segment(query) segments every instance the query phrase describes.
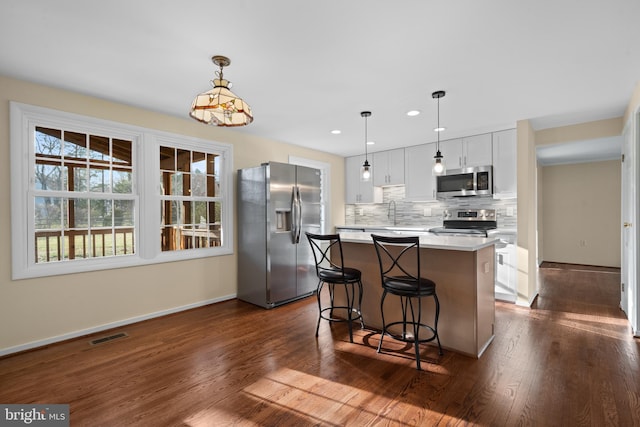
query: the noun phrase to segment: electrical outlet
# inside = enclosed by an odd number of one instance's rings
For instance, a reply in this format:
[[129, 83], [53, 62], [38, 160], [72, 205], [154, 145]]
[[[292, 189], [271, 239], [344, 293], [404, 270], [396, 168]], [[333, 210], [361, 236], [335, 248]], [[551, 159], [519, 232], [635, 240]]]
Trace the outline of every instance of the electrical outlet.
[[587, 245], [586, 240], [583, 239], [579, 241], [579, 246], [582, 247], [586, 247]]
[[363, 208], [357, 208], [356, 210], [356, 214], [360, 216], [364, 215], [363, 214]]
[[515, 214], [514, 213], [513, 207], [507, 207], [506, 210], [506, 216], [511, 217]]
[[432, 209], [430, 208], [424, 208], [423, 212], [423, 216], [428, 217], [432, 216]]

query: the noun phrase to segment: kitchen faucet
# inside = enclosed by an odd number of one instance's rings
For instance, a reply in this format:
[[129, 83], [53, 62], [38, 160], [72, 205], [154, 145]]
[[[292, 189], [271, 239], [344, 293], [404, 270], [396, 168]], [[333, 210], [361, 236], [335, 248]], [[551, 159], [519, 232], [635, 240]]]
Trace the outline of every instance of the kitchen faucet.
[[391, 219], [391, 209], [393, 205], [393, 226], [396, 226], [396, 204], [394, 200], [392, 200], [389, 202], [388, 211], [388, 215], [387, 213], [388, 219]]

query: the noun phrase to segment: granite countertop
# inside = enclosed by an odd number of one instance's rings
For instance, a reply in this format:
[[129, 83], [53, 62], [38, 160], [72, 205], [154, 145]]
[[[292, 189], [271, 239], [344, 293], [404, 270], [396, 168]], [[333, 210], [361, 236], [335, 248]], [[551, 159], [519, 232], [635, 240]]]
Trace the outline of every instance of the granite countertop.
[[[432, 234], [419, 235], [420, 248], [467, 251], [476, 251], [481, 249], [498, 243], [500, 239], [493, 237], [486, 238], [459, 236], [440, 236]], [[374, 244], [370, 234], [358, 232], [344, 232], [339, 234], [343, 242], [353, 243]], [[394, 236], [400, 235], [387, 230], [378, 234]]]
[[341, 226], [335, 226], [336, 230], [345, 229], [351, 230], [356, 229], [377, 230], [381, 230], [394, 231], [392, 230], [401, 231], [410, 231], [423, 232], [427, 232], [434, 226], [407, 226], [401, 225], [397, 226], [385, 225], [343, 225]]
[[[341, 230], [358, 230], [393, 231], [406, 231], [410, 232], [414, 231], [418, 233], [425, 233], [437, 226], [412, 226], [400, 225], [396, 226], [384, 225], [343, 225], [339, 226], [334, 226], [338, 233]], [[517, 234], [517, 228], [508, 228], [498, 227], [496, 231], [499, 234]]]

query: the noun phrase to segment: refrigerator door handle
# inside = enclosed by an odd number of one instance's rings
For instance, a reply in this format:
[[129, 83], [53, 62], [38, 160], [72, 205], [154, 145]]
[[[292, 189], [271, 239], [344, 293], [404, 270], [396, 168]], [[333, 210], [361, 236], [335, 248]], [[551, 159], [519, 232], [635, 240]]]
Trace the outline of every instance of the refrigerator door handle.
[[298, 189], [298, 193], [299, 211], [299, 221], [298, 225], [299, 229], [298, 236], [298, 242], [300, 239], [300, 237], [302, 229], [302, 220], [303, 212], [302, 214], [303, 206], [300, 194], [299, 187]]
[[297, 243], [296, 240], [297, 232], [298, 234], [297, 225], [298, 224], [297, 217], [298, 216], [297, 209], [296, 188], [297, 187], [293, 186], [291, 196], [291, 208], [292, 216], [291, 233], [292, 243]]
[[299, 243], [302, 225], [301, 223], [302, 217], [302, 206], [299, 188], [300, 187], [296, 186], [294, 191], [295, 191], [296, 214], [295, 219], [296, 227], [295, 225], [296, 232], [294, 241], [297, 245]]

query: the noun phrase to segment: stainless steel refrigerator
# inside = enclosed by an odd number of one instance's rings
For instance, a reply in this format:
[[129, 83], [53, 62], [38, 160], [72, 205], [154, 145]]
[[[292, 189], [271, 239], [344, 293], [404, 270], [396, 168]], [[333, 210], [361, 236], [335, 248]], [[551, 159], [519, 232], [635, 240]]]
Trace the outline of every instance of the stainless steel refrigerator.
[[257, 167], [238, 170], [237, 179], [238, 245], [238, 298], [262, 307], [271, 308], [312, 294], [316, 290], [317, 281], [313, 256], [305, 232], [321, 233], [321, 174], [319, 169], [274, 162], [269, 162]]

